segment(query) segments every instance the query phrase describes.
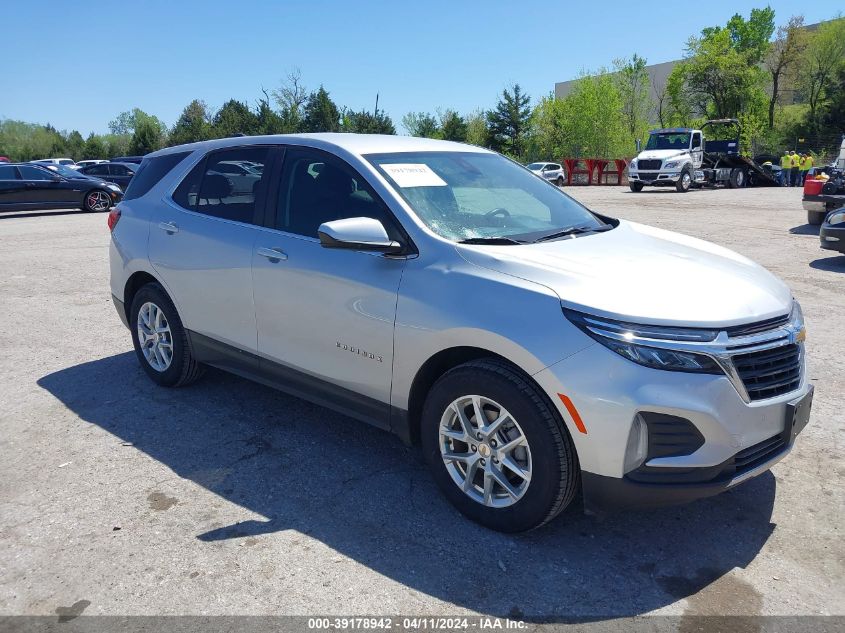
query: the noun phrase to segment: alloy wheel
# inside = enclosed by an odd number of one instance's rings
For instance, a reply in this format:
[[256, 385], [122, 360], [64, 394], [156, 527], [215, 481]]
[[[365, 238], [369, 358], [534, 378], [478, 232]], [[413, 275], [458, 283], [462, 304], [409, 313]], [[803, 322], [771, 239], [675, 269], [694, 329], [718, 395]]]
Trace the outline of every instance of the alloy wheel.
[[439, 429], [439, 444], [442, 459], [453, 481], [467, 496], [487, 507], [500, 508], [511, 506], [525, 495], [531, 480], [532, 464], [530, 447], [522, 429], [510, 413], [502, 406], [492, 399], [477, 395], [466, 395], [456, 399], [447, 407], [442, 416]]
[[109, 195], [102, 191], [93, 191], [87, 195], [86, 203], [89, 209], [93, 211], [105, 211], [109, 209], [111, 205]]
[[155, 304], [151, 302], [146, 302], [141, 307], [138, 314], [137, 327], [138, 341], [143, 355], [152, 368], [160, 372], [164, 372], [170, 367], [173, 357], [173, 338], [169, 324], [162, 310]]

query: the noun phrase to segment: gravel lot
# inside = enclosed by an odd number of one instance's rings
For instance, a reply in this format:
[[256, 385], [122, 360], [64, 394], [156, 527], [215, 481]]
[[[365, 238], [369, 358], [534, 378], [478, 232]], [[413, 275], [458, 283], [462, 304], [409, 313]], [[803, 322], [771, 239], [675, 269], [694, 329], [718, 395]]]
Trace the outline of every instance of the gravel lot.
[[190, 389], [168, 390], [154, 387], [136, 363], [128, 333], [114, 312], [108, 286], [106, 215], [59, 212], [0, 214], [0, 429], [0, 614], [484, 614], [521, 617], [613, 617], [655, 613], [678, 615], [845, 614], [843, 404], [845, 389], [845, 257], [820, 251], [816, 228], [806, 225], [798, 189], [630, 193], [624, 188], [569, 188], [571, 194], [599, 211], [709, 239], [753, 258], [787, 281], [803, 305], [808, 324], [809, 371], [817, 389], [811, 421], [791, 455], [768, 473], [724, 495], [682, 507], [624, 514], [599, 522], [573, 509], [537, 532], [513, 537], [490, 532], [461, 518], [434, 488], [418, 453], [390, 435], [269, 389], [214, 370]]

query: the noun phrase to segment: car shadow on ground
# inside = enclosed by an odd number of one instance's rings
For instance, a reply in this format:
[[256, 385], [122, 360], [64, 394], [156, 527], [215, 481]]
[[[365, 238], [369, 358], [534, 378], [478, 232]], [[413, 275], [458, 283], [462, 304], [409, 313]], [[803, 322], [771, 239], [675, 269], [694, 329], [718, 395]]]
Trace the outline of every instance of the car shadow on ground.
[[40, 210], [36, 211], [0, 211], [0, 220], [18, 218], [16, 219], [27, 218], [57, 216], [94, 213], [96, 212], [89, 212], [78, 209], [62, 209], [60, 210], [48, 210], [44, 211]]
[[197, 527], [196, 538], [203, 542], [267, 535], [283, 530], [296, 529], [392, 580], [441, 600], [486, 614], [534, 619], [607, 618], [641, 614], [696, 595], [718, 580], [718, 590], [745, 605], [763, 604], [754, 588], [726, 572], [750, 564], [776, 527], [771, 522], [776, 483], [769, 472], [723, 495], [682, 507], [620, 514], [601, 521], [583, 515], [578, 503], [548, 525], [524, 535], [500, 535], [469, 522], [451, 508], [433, 484], [417, 449], [405, 447], [397, 438], [336, 413], [213, 369], [189, 389], [156, 388], [141, 371], [134, 353], [129, 352], [66, 368], [42, 377], [37, 383], [87, 423], [93, 423], [167, 466], [180, 477], [193, 481], [228, 501], [266, 517], [227, 526], [213, 520]]
[[819, 236], [820, 232], [820, 225], [803, 224], [798, 226], [792, 227], [789, 231], [790, 234], [802, 235]]
[[832, 256], [820, 258], [809, 263], [810, 267], [815, 269], [824, 271], [845, 273], [845, 255], [830, 255]]

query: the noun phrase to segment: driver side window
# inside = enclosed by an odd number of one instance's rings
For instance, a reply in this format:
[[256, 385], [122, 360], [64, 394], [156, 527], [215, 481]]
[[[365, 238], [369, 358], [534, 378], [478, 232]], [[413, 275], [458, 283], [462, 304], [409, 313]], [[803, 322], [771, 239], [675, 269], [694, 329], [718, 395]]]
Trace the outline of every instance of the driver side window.
[[307, 149], [289, 149], [286, 154], [278, 200], [275, 227], [279, 230], [308, 237], [317, 238], [317, 231], [321, 223], [353, 217], [367, 217], [380, 220], [392, 239], [396, 239], [397, 233], [392, 217], [363, 178], [346, 164], [331, 156]]
[[700, 149], [701, 147], [701, 135], [697, 133], [693, 134], [692, 143], [692, 149]]

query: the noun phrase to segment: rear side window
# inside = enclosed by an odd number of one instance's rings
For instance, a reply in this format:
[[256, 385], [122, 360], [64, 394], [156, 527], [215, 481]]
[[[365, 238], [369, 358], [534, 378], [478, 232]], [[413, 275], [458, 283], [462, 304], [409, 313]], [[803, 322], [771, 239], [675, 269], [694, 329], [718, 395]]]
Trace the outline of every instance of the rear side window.
[[106, 165], [95, 165], [90, 167], [86, 168], [84, 173], [91, 175], [108, 175], [108, 169]]
[[173, 195], [174, 202], [187, 209], [214, 217], [246, 223], [254, 223], [257, 201], [262, 199], [267, 185], [264, 167], [269, 159], [271, 148], [268, 146], [235, 148], [211, 153], [186, 176], [177, 188]]
[[152, 158], [145, 158], [128, 186], [123, 200], [130, 200], [143, 196], [177, 165], [192, 152], [178, 152]]
[[17, 180], [17, 175], [15, 167], [7, 165], [0, 164], [0, 180]]

